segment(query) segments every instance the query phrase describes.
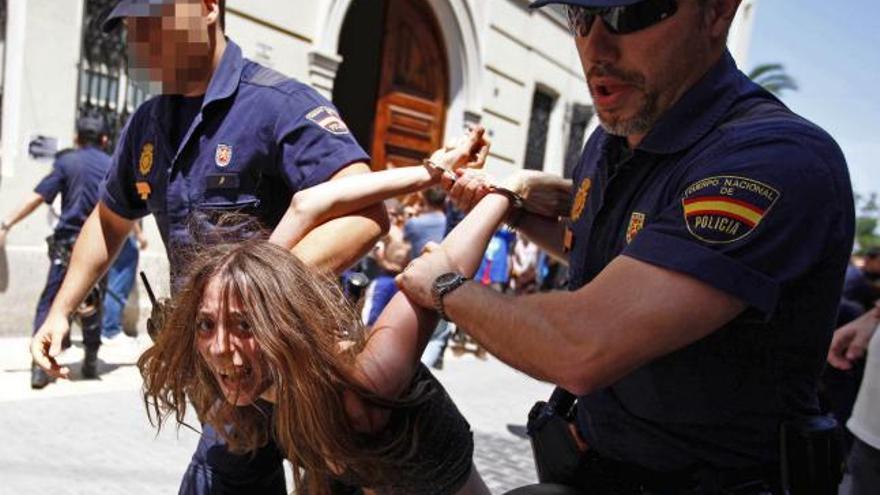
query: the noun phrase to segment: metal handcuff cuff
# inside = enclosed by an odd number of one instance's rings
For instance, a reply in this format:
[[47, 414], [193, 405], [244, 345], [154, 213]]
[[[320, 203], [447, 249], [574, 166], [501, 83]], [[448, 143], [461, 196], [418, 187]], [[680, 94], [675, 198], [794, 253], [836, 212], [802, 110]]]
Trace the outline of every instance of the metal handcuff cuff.
[[[517, 222], [521, 216], [524, 203], [522, 196], [509, 189], [495, 185], [491, 185], [488, 192], [500, 194], [508, 198], [510, 202], [511, 209], [517, 212], [513, 217]], [[445, 168], [440, 165], [433, 162], [426, 157], [421, 164], [432, 171], [441, 173], [447, 179], [454, 183], [457, 179], [454, 173], [450, 170]], [[511, 227], [515, 227], [513, 220], [507, 222]]]

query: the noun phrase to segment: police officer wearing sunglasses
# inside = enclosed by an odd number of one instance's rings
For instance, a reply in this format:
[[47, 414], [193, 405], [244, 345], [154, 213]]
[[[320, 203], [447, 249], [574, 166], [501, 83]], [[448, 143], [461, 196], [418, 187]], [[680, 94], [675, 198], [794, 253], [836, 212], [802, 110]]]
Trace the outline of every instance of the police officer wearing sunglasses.
[[[439, 251], [421, 257], [401, 277], [404, 292], [429, 307], [432, 283], [445, 313], [500, 359], [536, 378], [552, 382], [578, 395], [574, 425], [583, 457], [571, 483], [585, 493], [759, 494], [781, 492], [779, 432], [782, 423], [819, 413], [817, 380], [831, 335], [854, 231], [853, 197], [844, 157], [831, 137], [749, 80], [737, 67], [726, 48], [727, 35], [740, 0], [539, 0], [532, 7], [563, 3], [601, 127], [589, 138], [574, 174], [573, 207], [564, 222], [523, 212], [508, 214], [509, 221], [549, 252], [570, 261], [570, 292], [514, 297], [499, 296], [471, 282], [448, 284], [453, 268]], [[464, 177], [456, 187], [464, 201], [479, 189]]]

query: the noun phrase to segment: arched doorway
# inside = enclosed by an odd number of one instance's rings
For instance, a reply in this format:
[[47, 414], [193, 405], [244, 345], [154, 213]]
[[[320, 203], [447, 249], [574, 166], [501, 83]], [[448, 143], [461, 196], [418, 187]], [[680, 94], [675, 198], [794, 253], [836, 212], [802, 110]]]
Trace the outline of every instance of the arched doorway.
[[442, 144], [449, 94], [448, 64], [441, 32], [436, 18], [427, 0], [359, 0], [351, 3], [340, 35], [339, 52], [343, 58], [334, 85], [333, 99], [357, 139], [371, 153], [373, 169], [379, 169], [416, 164]]

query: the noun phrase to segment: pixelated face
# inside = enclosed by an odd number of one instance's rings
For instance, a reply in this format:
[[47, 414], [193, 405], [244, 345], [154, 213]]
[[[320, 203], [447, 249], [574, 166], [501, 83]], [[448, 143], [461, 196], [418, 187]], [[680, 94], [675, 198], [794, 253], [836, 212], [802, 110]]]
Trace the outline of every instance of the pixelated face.
[[218, 278], [214, 278], [207, 286], [203, 295], [196, 322], [196, 347], [200, 355], [212, 373], [228, 402], [237, 406], [244, 406], [252, 404], [268, 390], [271, 384], [268, 371], [260, 355], [259, 346], [251, 331], [251, 327], [246, 316], [246, 310], [237, 299], [231, 297], [223, 302], [223, 287]]
[[627, 34], [613, 34], [603, 24], [601, 20], [595, 19], [587, 35], [576, 35], [575, 40], [589, 88], [600, 122], [605, 130], [611, 134], [621, 136], [645, 135], [657, 120], [695, 80], [703, 66], [703, 59], [709, 56], [709, 36], [704, 28], [705, 15], [695, 0], [680, 0], [677, 13], [643, 30]]
[[142, 17], [130, 17], [126, 19], [130, 72], [133, 78], [140, 83], [149, 86], [149, 91], [154, 94], [173, 94], [186, 92], [189, 86], [210, 77], [210, 68], [212, 53], [208, 27], [207, 9], [201, 0], [180, 0], [172, 4], [154, 5], [155, 15]]

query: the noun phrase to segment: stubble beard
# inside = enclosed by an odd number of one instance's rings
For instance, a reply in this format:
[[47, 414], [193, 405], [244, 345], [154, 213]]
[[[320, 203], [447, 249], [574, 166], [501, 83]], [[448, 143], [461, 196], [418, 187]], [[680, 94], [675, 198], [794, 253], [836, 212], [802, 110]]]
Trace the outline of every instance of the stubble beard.
[[640, 135], [648, 133], [657, 121], [659, 117], [658, 106], [658, 94], [651, 92], [646, 92], [643, 97], [642, 104], [636, 112], [634, 116], [628, 118], [611, 116], [606, 114], [600, 110], [597, 112], [600, 124], [604, 131], [611, 135], [624, 137], [632, 135]]
[[[589, 72], [587, 79], [591, 80], [596, 77], [610, 76], [620, 81], [631, 85], [642, 93], [642, 101], [634, 115], [630, 117], [615, 117], [597, 108], [597, 113], [601, 127], [609, 134], [624, 137], [636, 134], [646, 134], [653, 126], [659, 117], [658, 104], [659, 97], [656, 92], [647, 89], [645, 77], [641, 73], [628, 71], [605, 64], [593, 67]], [[592, 84], [589, 88], [594, 98]]]

